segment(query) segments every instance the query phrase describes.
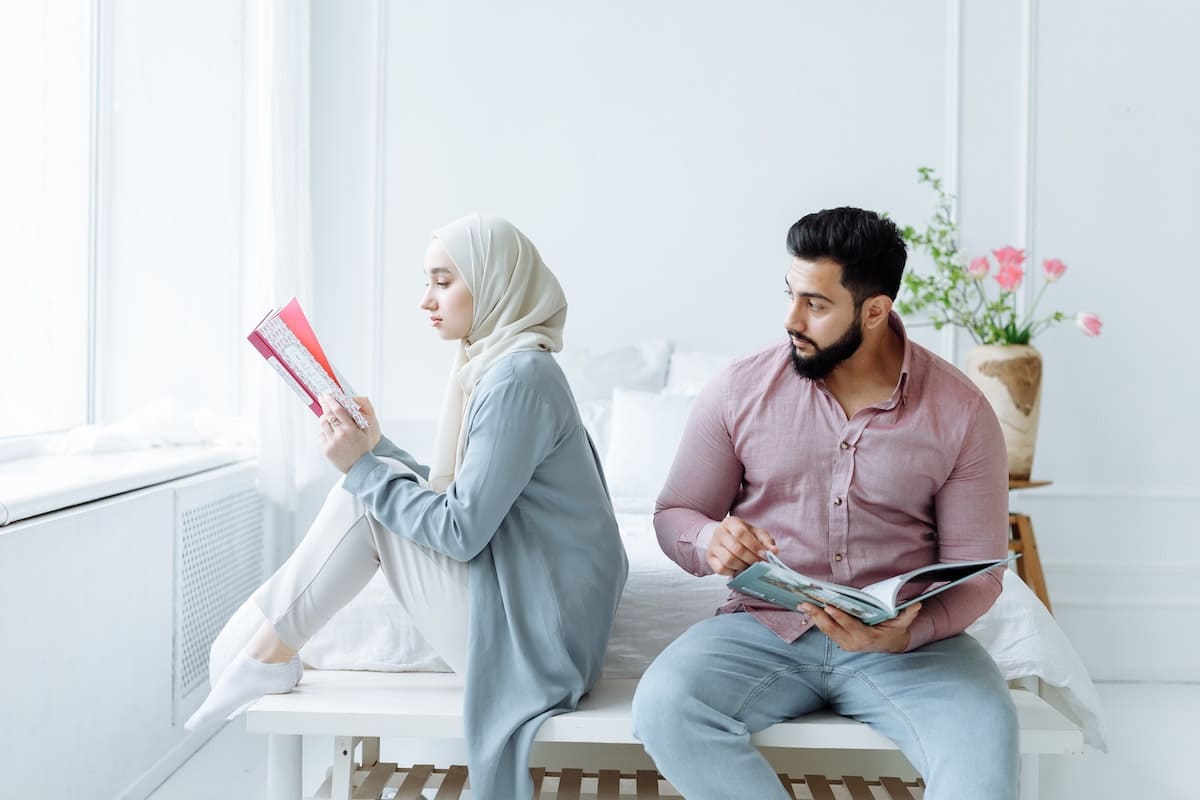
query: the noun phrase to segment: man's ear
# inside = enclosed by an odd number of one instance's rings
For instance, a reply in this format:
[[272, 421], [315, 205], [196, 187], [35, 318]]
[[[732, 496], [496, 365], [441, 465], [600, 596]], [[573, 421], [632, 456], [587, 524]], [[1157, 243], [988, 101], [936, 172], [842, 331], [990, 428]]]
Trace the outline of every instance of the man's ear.
[[862, 312], [862, 319], [867, 331], [887, 322], [894, 302], [886, 295], [881, 294], [870, 297], [864, 302]]

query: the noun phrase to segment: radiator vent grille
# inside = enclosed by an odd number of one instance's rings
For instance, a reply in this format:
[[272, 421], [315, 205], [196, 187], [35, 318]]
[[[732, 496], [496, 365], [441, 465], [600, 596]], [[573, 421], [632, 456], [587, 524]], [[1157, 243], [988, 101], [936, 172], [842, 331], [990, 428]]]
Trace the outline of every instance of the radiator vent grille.
[[261, 583], [263, 570], [263, 508], [261, 498], [253, 488], [231, 491], [227, 485], [221, 497], [189, 505], [187, 489], [180, 492], [177, 499], [176, 583], [175, 688], [177, 708], [197, 689], [207, 685], [210, 646], [220, 630], [244, 601]]

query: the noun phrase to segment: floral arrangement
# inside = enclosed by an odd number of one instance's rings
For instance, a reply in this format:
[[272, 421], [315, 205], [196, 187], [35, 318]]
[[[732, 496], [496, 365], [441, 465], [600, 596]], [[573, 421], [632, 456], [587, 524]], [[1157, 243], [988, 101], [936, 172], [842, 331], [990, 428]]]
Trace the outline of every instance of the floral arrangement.
[[[969, 260], [959, 251], [957, 227], [951, 215], [951, 196], [947, 195], [940, 180], [929, 167], [918, 169], [920, 183], [930, 184], [939, 199], [933, 219], [922, 232], [909, 225], [901, 230], [902, 237], [914, 249], [928, 251], [936, 267], [929, 276], [906, 271], [903, 281], [907, 294], [896, 303], [900, 314], [906, 314], [928, 310], [930, 320], [937, 330], [951, 324], [963, 328], [980, 344], [1026, 345], [1039, 333], [1069, 317], [1057, 310], [1040, 318], [1035, 314], [1047, 286], [1063, 277], [1068, 267], [1058, 257], [1042, 261], [1042, 286], [1027, 313], [1018, 316], [1015, 293], [1025, 278], [1026, 251], [1010, 246], [991, 251], [997, 265], [993, 280], [997, 288], [993, 294], [986, 280], [992, 273], [993, 263], [986, 254]], [[1093, 313], [1078, 313], [1074, 318], [1077, 326], [1088, 336], [1099, 336], [1102, 325], [1100, 318]]]

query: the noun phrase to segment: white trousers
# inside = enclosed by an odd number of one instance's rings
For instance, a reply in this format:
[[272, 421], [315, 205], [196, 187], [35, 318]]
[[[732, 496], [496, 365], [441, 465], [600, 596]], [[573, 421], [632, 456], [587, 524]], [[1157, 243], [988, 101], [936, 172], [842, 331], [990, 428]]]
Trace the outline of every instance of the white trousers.
[[[331, 491], [302, 541], [281, 567], [247, 601], [221, 632], [210, 653], [210, 675], [215, 678], [246, 644], [266, 618], [282, 641], [297, 651], [337, 612], [355, 597], [381, 568], [393, 593], [430, 646], [456, 673], [465, 673], [469, 608], [468, 565], [430, 550], [388, 530], [369, 514], [360, 500], [344, 489], [341, 478]], [[397, 469], [410, 472], [400, 461], [383, 459]]]

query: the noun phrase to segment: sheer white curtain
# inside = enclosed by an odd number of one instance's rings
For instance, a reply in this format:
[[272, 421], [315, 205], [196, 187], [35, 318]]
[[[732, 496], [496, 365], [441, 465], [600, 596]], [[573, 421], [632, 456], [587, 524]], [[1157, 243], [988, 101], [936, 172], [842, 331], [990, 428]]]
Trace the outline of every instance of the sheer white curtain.
[[[313, 315], [309, 162], [310, 0], [248, 0], [246, 6], [244, 131], [243, 254], [246, 278], [247, 330], [269, 310], [296, 296], [309, 315]], [[283, 511], [295, 513], [302, 488], [329, 471], [317, 445], [315, 417], [257, 356], [251, 353], [245, 376], [257, 399], [259, 482], [259, 489]], [[292, 542], [284, 541], [277, 544], [286, 552]]]

